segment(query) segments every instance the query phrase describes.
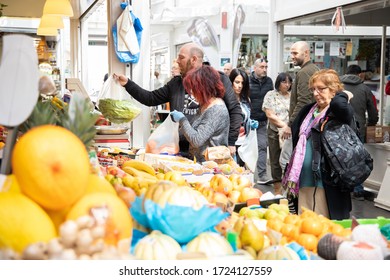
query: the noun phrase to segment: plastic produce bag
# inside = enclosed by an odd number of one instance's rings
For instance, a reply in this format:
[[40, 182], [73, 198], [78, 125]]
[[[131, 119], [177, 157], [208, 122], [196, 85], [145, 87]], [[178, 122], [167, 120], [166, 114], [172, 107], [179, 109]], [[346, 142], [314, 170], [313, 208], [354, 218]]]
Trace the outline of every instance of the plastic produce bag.
[[116, 124], [127, 123], [131, 121], [137, 117], [141, 113], [141, 109], [135, 104], [130, 95], [126, 92], [125, 88], [120, 85], [111, 75], [104, 83], [102, 89], [99, 94], [97, 102], [98, 107], [103, 116], [111, 122]]
[[164, 208], [153, 202], [152, 200], [146, 199], [143, 206], [143, 197], [136, 197], [136, 198], [130, 209], [132, 217], [141, 225], [152, 230], [158, 230], [170, 236], [180, 243], [183, 244], [188, 242], [204, 231], [209, 231], [230, 215], [226, 212], [224, 212], [218, 207], [211, 207], [205, 204], [201, 209], [196, 210], [191, 207], [180, 206], [167, 204]]
[[147, 141], [145, 149], [145, 153], [160, 154], [169, 154], [174, 155], [179, 153], [179, 124], [172, 121], [171, 117], [167, 117], [163, 123], [159, 125], [156, 129], [150, 136]]
[[247, 168], [249, 168], [253, 173], [255, 170], [258, 157], [258, 146], [256, 128], [255, 130], [251, 130], [244, 140], [243, 144], [238, 148], [238, 153], [240, 157], [245, 163]]

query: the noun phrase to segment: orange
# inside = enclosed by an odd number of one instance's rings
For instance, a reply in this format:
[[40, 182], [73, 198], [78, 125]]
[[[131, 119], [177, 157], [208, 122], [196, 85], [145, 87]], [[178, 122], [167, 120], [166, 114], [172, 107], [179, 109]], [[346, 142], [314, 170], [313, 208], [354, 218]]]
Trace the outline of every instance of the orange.
[[285, 224], [287, 223], [283, 224], [280, 231], [284, 236], [289, 237], [290, 237], [290, 234], [295, 227], [293, 224]]
[[22, 192], [46, 209], [59, 210], [72, 204], [78, 200], [84, 193], [86, 189], [90, 171], [90, 165], [87, 151], [81, 140], [74, 134], [65, 128], [51, 125], [43, 125], [32, 129], [22, 136], [15, 146], [12, 157], [12, 166], [14, 174], [20, 186]]
[[298, 226], [294, 226], [294, 228], [290, 231], [289, 235], [290, 239], [296, 241], [298, 240], [301, 233], [300, 231], [300, 227]]
[[300, 219], [300, 216], [299, 216], [295, 214], [289, 214], [291, 215], [287, 215], [284, 220], [284, 223], [289, 224], [293, 224], [293, 225], [297, 223]]
[[267, 227], [269, 227], [269, 228], [274, 230], [280, 232], [283, 225], [284, 225], [283, 221], [278, 218], [272, 218], [274, 219], [267, 220]]
[[317, 236], [321, 234], [323, 230], [323, 225], [321, 221], [317, 218], [306, 218], [302, 220], [301, 227], [301, 232], [304, 233], [309, 233], [314, 235]]
[[342, 236], [341, 235], [344, 230], [343, 226], [342, 226], [339, 224], [333, 223], [331, 226], [331, 233], [332, 233], [338, 236]]
[[105, 242], [109, 244], [116, 244], [119, 240], [132, 237], [132, 218], [126, 204], [116, 195], [105, 192], [94, 192], [96, 193], [91, 193], [84, 196], [72, 206], [67, 215], [65, 220], [77, 220], [80, 216], [89, 215], [96, 217], [99, 222], [105, 222], [106, 232]]
[[311, 234], [303, 233], [299, 235], [297, 242], [307, 250], [315, 252], [317, 251], [318, 239], [315, 235]]

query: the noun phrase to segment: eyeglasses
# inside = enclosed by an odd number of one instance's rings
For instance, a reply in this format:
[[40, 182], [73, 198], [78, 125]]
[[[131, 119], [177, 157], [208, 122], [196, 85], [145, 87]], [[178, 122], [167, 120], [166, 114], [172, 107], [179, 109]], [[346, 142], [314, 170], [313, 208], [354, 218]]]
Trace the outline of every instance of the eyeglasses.
[[324, 90], [328, 88], [329, 87], [324, 87], [320, 88], [319, 87], [315, 88], [311, 88], [308, 90], [312, 93], [317, 92], [321, 94], [322, 94]]
[[291, 85], [291, 82], [287, 81], [281, 81], [281, 83]]

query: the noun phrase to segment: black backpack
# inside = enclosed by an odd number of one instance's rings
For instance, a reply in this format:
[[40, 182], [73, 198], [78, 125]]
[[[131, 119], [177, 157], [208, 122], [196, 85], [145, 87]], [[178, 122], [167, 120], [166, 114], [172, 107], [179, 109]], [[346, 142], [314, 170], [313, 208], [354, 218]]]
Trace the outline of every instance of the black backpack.
[[[340, 122], [331, 118], [327, 117], [321, 125], [321, 147], [324, 157], [321, 166], [322, 166], [323, 182], [327, 185], [340, 187], [342, 191], [352, 192], [355, 186], [363, 183], [369, 176], [373, 168], [373, 160], [371, 156], [364, 146], [358, 135], [358, 127], [353, 128], [349, 125]], [[356, 124], [355, 118], [353, 124]]]

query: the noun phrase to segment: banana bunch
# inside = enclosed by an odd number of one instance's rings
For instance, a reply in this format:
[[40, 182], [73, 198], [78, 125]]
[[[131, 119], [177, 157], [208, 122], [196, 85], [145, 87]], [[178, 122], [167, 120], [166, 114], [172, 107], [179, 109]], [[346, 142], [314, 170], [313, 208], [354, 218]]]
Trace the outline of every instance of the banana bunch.
[[130, 160], [125, 162], [122, 166], [122, 170], [128, 174], [122, 179], [124, 185], [131, 188], [135, 191], [138, 196], [144, 193], [149, 187], [151, 185], [157, 182], [158, 178], [157, 178], [153, 167], [145, 162], [139, 160]]
[[65, 108], [68, 104], [67, 103], [60, 99], [56, 96], [55, 96], [51, 99], [51, 103], [56, 107], [61, 110]]

